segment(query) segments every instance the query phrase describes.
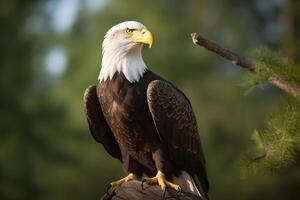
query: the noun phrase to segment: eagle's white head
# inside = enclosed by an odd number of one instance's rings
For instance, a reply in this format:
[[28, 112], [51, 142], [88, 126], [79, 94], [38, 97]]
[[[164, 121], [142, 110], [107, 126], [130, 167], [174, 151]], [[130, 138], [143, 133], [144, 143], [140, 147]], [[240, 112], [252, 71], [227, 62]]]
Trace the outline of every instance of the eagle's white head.
[[103, 54], [101, 71], [98, 78], [100, 82], [112, 78], [116, 72], [120, 73], [122, 72], [128, 81], [131, 82], [139, 81], [143, 75], [147, 67], [144, 62], [141, 53], [143, 44], [148, 44], [150, 48], [153, 42], [153, 37], [151, 32], [142, 24], [138, 22], [134, 21], [127, 21], [122, 23], [121, 23], [114, 26], [106, 33], [105, 38], [102, 44], [102, 54]]

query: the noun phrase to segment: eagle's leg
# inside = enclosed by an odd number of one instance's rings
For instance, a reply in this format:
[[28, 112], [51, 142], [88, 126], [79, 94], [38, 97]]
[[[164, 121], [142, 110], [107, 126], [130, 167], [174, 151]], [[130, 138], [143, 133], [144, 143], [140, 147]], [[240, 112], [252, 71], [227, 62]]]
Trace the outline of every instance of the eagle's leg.
[[123, 166], [124, 170], [129, 174], [127, 176], [119, 180], [112, 182], [111, 182], [110, 186], [112, 187], [120, 185], [125, 182], [127, 182], [133, 180], [140, 180], [142, 173], [141, 168], [138, 162], [131, 157], [127, 152], [128, 151], [122, 151], [123, 162]]
[[[147, 178], [142, 181], [144, 184], [144, 182], [150, 184], [157, 184], [162, 188], [160, 189], [165, 190], [167, 186], [168, 187], [178, 191], [182, 190], [180, 186], [169, 181], [168, 181], [166, 177], [171, 178], [172, 170], [173, 172], [171, 164], [166, 155], [165, 152], [162, 147], [158, 148], [154, 151], [152, 153], [153, 160], [154, 160], [157, 171], [157, 172], [156, 176], [151, 178]], [[170, 173], [166, 175], [166, 172], [168, 172]]]
[[114, 187], [120, 185], [125, 182], [127, 182], [133, 180], [139, 180], [137, 176], [138, 175], [136, 175], [133, 173], [129, 173], [127, 176], [119, 180], [115, 181], [114, 181], [110, 183], [111, 187]]
[[182, 188], [178, 185], [171, 182], [167, 180], [166, 181], [165, 174], [160, 171], [158, 171], [156, 176], [151, 178], [145, 178], [143, 181], [143, 183], [152, 184], [157, 184], [162, 188], [160, 189], [165, 190], [166, 186], [167, 186], [177, 191], [180, 191], [181, 189]]

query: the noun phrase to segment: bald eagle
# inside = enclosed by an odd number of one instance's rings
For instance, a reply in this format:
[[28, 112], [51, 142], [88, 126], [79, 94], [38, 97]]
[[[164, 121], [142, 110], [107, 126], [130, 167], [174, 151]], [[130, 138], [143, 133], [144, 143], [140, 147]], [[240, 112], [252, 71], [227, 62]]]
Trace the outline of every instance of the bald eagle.
[[141, 55], [143, 44], [147, 44], [151, 47], [153, 40], [153, 34], [142, 24], [135, 21], [127, 21], [114, 26], [106, 33], [102, 46], [102, 65], [99, 77], [99, 83], [87, 88], [84, 95], [84, 105], [90, 131], [95, 140], [103, 145], [107, 152], [113, 157], [120, 160], [127, 175], [125, 178], [112, 182], [110, 186], [115, 186], [131, 180], [139, 180], [147, 175], [143, 181], [149, 184], [158, 184], [163, 190], [167, 187], [172, 188], [178, 191], [182, 189], [195, 193], [203, 197], [207, 197], [209, 187], [202, 148], [195, 117], [191, 104], [187, 97], [171, 83], [148, 69]]

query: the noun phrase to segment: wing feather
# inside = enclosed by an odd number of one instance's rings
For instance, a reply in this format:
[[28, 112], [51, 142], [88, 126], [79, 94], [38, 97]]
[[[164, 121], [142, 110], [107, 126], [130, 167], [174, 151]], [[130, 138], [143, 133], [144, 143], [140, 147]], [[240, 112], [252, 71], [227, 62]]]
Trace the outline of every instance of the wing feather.
[[97, 94], [97, 89], [95, 85], [91, 86], [89, 86], [86, 90], [84, 94], [84, 104], [85, 112], [87, 119], [90, 131], [93, 137], [97, 142], [102, 143], [102, 144], [108, 153], [112, 156], [122, 161], [122, 158], [120, 149], [106, 121], [102, 112], [101, 106], [98, 99]]
[[196, 119], [190, 103], [186, 96], [182, 92], [166, 81], [156, 80], [150, 83], [147, 89], [147, 99], [149, 108], [157, 130], [164, 144], [167, 145], [169, 152], [168, 152], [171, 159], [179, 168], [186, 171], [192, 175], [197, 177], [205, 194], [207, 194], [209, 186], [208, 183], [205, 166], [205, 160], [197, 127]]

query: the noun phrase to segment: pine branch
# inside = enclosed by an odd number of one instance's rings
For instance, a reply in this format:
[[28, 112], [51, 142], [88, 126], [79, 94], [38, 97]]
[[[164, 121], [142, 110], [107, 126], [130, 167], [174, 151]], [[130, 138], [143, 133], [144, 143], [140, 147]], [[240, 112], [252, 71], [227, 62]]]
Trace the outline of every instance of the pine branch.
[[[206, 39], [200, 35], [196, 33], [192, 33], [191, 36], [194, 44], [196, 44], [207, 49], [207, 50], [211, 51], [224, 58], [230, 61], [235, 65], [246, 69], [250, 71], [251, 72], [256, 73], [255, 65], [250, 61], [247, 59], [243, 58], [237, 54], [231, 51], [226, 49], [215, 43]], [[300, 101], [300, 87], [294, 84], [289, 83], [276, 77], [270, 76], [269, 78], [268, 76], [268, 81], [274, 86], [280, 89], [290, 95], [294, 97]]]

